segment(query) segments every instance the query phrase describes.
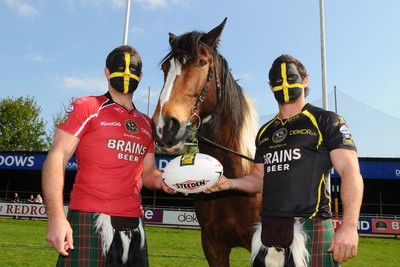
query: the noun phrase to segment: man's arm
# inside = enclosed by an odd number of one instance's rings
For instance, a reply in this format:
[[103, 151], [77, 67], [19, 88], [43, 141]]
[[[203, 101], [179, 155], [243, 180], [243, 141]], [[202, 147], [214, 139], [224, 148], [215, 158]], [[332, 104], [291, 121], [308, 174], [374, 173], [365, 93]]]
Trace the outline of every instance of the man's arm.
[[155, 161], [155, 157], [154, 153], [147, 153], [147, 154], [144, 159], [143, 166], [143, 173], [142, 177], [143, 185], [147, 188], [151, 190], [161, 190], [161, 189], [168, 193], [172, 194], [177, 192], [170, 188], [163, 182], [162, 176], [162, 172], [157, 168]]
[[335, 169], [341, 177], [341, 183], [340, 194], [343, 205], [343, 209], [342, 222], [339, 228], [334, 235], [332, 244], [328, 251], [333, 253], [334, 259], [340, 264], [348, 259], [357, 255], [358, 241], [358, 230], [357, 228], [363, 194], [363, 181], [360, 172], [357, 154], [355, 151], [344, 149], [337, 149], [330, 152], [330, 156]]
[[255, 164], [251, 172], [241, 178], [229, 179], [224, 176], [214, 186], [203, 191], [203, 193], [211, 193], [221, 191], [230, 190], [234, 190], [241, 191], [249, 193], [258, 193], [262, 192], [263, 183], [264, 169], [264, 164]]
[[65, 216], [63, 205], [63, 197], [64, 177], [66, 165], [68, 161], [74, 153], [79, 142], [78, 138], [58, 128], [55, 133], [53, 144], [44, 163], [42, 173], [42, 186], [44, 197], [48, 222], [46, 234], [46, 238], [50, 246], [58, 252], [65, 256], [68, 255], [67, 249], [73, 249], [72, 236], [72, 230]]

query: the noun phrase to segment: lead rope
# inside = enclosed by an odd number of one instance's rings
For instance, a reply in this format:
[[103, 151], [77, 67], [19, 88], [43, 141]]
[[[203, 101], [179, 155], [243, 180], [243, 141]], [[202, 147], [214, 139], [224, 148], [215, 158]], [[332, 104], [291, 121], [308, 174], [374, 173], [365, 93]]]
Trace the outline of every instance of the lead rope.
[[[253, 162], [255, 160], [245, 155], [218, 144], [206, 138], [198, 133], [198, 129], [200, 128], [201, 122], [200, 118], [198, 114], [194, 112], [191, 117], [187, 126], [190, 132], [185, 140], [184, 145], [187, 146], [193, 147], [194, 148], [189, 150], [194, 151], [199, 151], [198, 145], [199, 141], [199, 140], [203, 142], [213, 146], [219, 149], [233, 154], [250, 161]], [[192, 119], [193, 117], [197, 117], [198, 121], [197, 125], [192, 123]]]
[[198, 139], [203, 142], [213, 146], [219, 149], [224, 151], [229, 152], [249, 161], [254, 162], [254, 159], [250, 158], [245, 155], [218, 144], [208, 139], [201, 135], [197, 134]]

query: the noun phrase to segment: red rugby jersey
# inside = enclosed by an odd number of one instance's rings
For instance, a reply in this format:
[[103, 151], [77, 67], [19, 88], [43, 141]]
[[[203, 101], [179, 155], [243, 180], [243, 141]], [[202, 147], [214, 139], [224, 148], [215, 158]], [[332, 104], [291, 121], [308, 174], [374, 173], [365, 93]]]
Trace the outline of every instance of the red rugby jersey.
[[152, 135], [150, 118], [135, 109], [129, 112], [124, 108], [113, 101], [109, 93], [101, 96], [94, 96], [78, 98], [70, 105], [64, 118], [58, 128], [63, 130], [79, 138], [80, 142], [75, 153], [78, 164], [78, 169], [70, 200], [70, 209], [92, 212], [99, 212], [116, 216], [137, 217], [142, 216], [142, 212], [140, 191], [142, 187], [142, 182], [143, 160], [147, 153], [154, 153], [154, 141]]

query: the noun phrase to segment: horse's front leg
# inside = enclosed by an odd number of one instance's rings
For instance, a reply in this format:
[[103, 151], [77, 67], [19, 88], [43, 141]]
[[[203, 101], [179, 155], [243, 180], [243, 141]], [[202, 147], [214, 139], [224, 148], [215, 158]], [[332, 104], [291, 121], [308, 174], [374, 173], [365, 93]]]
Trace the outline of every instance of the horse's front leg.
[[205, 232], [206, 231], [202, 231], [201, 235], [203, 251], [210, 267], [228, 267], [230, 266], [229, 259], [231, 248], [219, 240], [219, 241], [212, 237], [208, 236]]

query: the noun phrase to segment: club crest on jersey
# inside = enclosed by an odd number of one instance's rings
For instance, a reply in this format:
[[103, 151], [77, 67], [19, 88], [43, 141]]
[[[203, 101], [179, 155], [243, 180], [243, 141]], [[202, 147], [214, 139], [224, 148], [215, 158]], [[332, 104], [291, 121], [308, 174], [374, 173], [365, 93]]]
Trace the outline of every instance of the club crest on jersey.
[[137, 133], [138, 131], [138, 127], [135, 122], [131, 120], [127, 120], [125, 123], [125, 127], [128, 131], [129, 132], [133, 134]]
[[286, 128], [282, 128], [278, 129], [273, 135], [272, 140], [274, 143], [279, 143], [283, 141], [286, 137], [288, 132]]

